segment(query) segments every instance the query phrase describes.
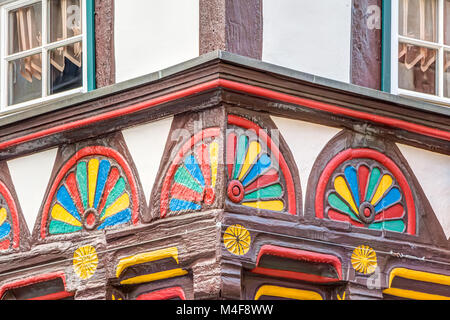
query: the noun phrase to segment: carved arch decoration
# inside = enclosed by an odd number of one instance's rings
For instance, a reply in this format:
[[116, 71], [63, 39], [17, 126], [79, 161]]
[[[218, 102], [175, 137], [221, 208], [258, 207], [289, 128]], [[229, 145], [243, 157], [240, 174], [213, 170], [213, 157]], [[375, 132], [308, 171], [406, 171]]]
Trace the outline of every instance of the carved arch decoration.
[[[287, 147], [279, 136], [275, 140], [267, 131], [258, 124], [241, 116], [234, 114], [229, 114], [227, 119], [226, 146], [226, 175], [228, 182], [226, 191], [228, 200], [230, 204], [255, 209], [288, 213], [292, 215], [300, 215], [301, 205], [299, 200], [300, 188], [293, 182], [297, 175], [291, 171], [295, 164], [290, 158], [287, 162], [285, 155]], [[271, 127], [276, 130], [275, 124], [271, 123]], [[257, 118], [263, 120], [262, 116]]]
[[216, 184], [218, 176], [219, 154], [219, 143], [217, 140], [221, 133], [220, 127], [211, 127], [202, 130], [194, 135], [183, 144], [176, 154], [170, 165], [162, 183], [160, 201], [160, 216], [162, 218], [168, 215], [176, 215], [183, 212], [200, 210], [204, 205], [208, 206], [213, 204], [216, 197]]
[[223, 107], [215, 107], [198, 112], [187, 112], [175, 115], [173, 118], [158, 171], [153, 186], [148, 207], [148, 217], [143, 219], [145, 223], [152, 220], [202, 212], [217, 209], [223, 201], [223, 137], [225, 113]]
[[349, 131], [343, 130], [328, 142], [317, 158], [312, 168], [308, 183], [305, 217], [309, 220], [323, 225], [344, 228], [344, 224], [350, 225], [353, 232], [382, 235], [397, 239], [407, 239], [411, 240], [410, 236], [414, 236], [415, 241], [426, 243], [433, 242], [438, 245], [445, 245], [446, 238], [441, 225], [435, 215], [412, 170], [398, 148], [394, 143], [387, 140], [372, 137]]
[[[248, 214], [259, 213], [266, 214], [281, 213], [296, 216], [301, 215], [301, 192], [296, 165], [286, 143], [278, 133], [278, 129], [267, 115], [237, 108], [215, 108], [201, 113], [179, 115], [174, 118], [158, 176], [155, 181], [150, 204], [152, 218], [162, 218], [186, 213], [197, 212], [221, 207], [225, 201], [226, 210]], [[276, 136], [271, 131], [277, 131]]]
[[349, 223], [358, 230], [366, 229], [417, 235], [418, 231], [417, 204], [417, 194], [413, 192], [414, 186], [408, 165], [395, 145], [391, 143], [381, 140], [368, 141], [359, 135], [344, 130], [335, 136], [324, 148], [316, 160], [309, 180], [307, 197], [308, 213], [315, 218], [332, 221]]
[[413, 235], [416, 234], [416, 215], [415, 204], [409, 184], [399, 167], [386, 155], [376, 150], [368, 148], [351, 148], [340, 152], [327, 164], [320, 177], [316, 192], [315, 203], [315, 210], [317, 218], [327, 218], [333, 220], [350, 222], [354, 226], [372, 229], [383, 229], [396, 232], [405, 232]]
[[10, 191], [5, 184], [5, 183], [0, 180], [0, 252], [6, 250], [19, 248], [20, 244], [20, 234], [19, 215], [17, 206], [15, 201]]
[[137, 182], [134, 174], [128, 162], [122, 154], [113, 148], [99, 145], [82, 147], [64, 163], [57, 173], [52, 183], [42, 209], [39, 232], [42, 239], [48, 236], [70, 234], [82, 231], [91, 231], [131, 224], [136, 225], [139, 221], [139, 199]]

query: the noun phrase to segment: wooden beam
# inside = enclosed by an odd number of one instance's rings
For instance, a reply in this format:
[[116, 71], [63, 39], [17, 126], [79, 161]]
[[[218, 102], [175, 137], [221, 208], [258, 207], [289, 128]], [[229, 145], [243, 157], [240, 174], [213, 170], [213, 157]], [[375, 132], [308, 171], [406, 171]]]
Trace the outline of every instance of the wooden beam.
[[262, 0], [250, 0], [241, 2], [229, 0], [200, 0], [200, 33], [199, 38], [200, 48], [200, 55], [215, 50], [222, 50], [257, 59], [261, 59], [262, 55]]
[[350, 77], [352, 83], [358, 85], [378, 90], [381, 88], [381, 0], [354, 0], [352, 4], [352, 29], [351, 40], [352, 44], [351, 49], [351, 72]]

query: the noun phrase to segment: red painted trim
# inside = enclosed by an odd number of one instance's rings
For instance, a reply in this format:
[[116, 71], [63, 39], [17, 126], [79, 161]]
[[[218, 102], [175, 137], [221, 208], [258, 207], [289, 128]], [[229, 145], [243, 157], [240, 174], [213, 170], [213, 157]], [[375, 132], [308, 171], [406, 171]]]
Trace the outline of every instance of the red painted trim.
[[351, 224], [358, 227], [364, 227], [364, 224], [356, 222], [356, 221], [352, 219], [348, 216], [349, 215], [343, 214], [332, 209], [329, 209], [328, 212], [328, 217], [332, 219], [333, 220], [341, 221], [350, 223]]
[[82, 200], [81, 200], [77, 185], [75, 174], [74, 172], [71, 172], [66, 179], [65, 183], [68, 191], [72, 198], [74, 199], [75, 205], [77, 209], [81, 216], [84, 211]]
[[5, 250], [9, 249], [10, 245], [10, 240], [8, 239], [6, 240], [5, 240], [1, 242], [0, 243], [0, 250]]
[[102, 121], [123, 116], [178, 99], [183, 98], [198, 93], [211, 89], [219, 87], [219, 79], [217, 79], [212, 81], [204, 83], [172, 93], [151, 99], [147, 101], [104, 113], [84, 119], [82, 119], [59, 125], [30, 134], [0, 143], [0, 149], [2, 149], [21, 143], [64, 131], [71, 130], [91, 124]]
[[187, 152], [196, 144], [206, 138], [220, 136], [220, 128], [216, 127], [212, 127], [203, 130], [193, 135], [179, 150], [171, 164], [165, 176], [161, 190], [160, 213], [160, 217], [162, 218], [166, 216], [169, 204], [169, 193], [171, 181], [174, 174], [178, 166], [181, 162], [186, 152]]
[[324, 198], [326, 187], [331, 176], [336, 168], [345, 161], [357, 158], [368, 158], [377, 161], [383, 165], [392, 173], [403, 192], [405, 197], [408, 215], [407, 232], [413, 235], [416, 233], [416, 213], [414, 201], [412, 193], [407, 180], [397, 165], [389, 158], [385, 155], [377, 151], [370, 149], [346, 149], [335, 156], [327, 165], [324, 169], [319, 179], [316, 191], [315, 204], [315, 213], [317, 218], [324, 219]]
[[12, 220], [13, 239], [12, 247], [14, 248], [18, 248], [20, 243], [20, 228], [19, 224], [18, 213], [16, 205], [10, 192], [6, 186], [1, 180], [0, 183], [0, 194], [2, 194], [6, 201], [8, 207], [11, 214]]
[[85, 119], [78, 120], [56, 126], [6, 141], [0, 143], [0, 149], [4, 149], [19, 144], [61, 132], [78, 128], [91, 124], [102, 121], [123, 116], [162, 104], [212, 89], [219, 87], [227, 88], [238, 91], [302, 106], [335, 114], [348, 116], [359, 119], [366, 120], [417, 133], [445, 140], [450, 141], [450, 132], [412, 123], [406, 121], [349, 109], [308, 99], [298, 97], [254, 86], [223, 79], [216, 79], [201, 84], [172, 93], [148, 100], [137, 104], [111, 111]]
[[258, 135], [261, 138], [271, 151], [272, 154], [276, 159], [285, 177], [288, 197], [288, 212], [293, 215], [297, 214], [296, 200], [295, 195], [295, 190], [292, 176], [288, 166], [283, 156], [277, 146], [267, 134], [266, 131], [256, 124], [246, 119], [230, 114], [228, 117], [228, 123], [234, 125], [242, 127], [248, 129], [254, 130]]
[[104, 187], [103, 194], [101, 201], [98, 207], [98, 211], [96, 212], [102, 213], [107, 200], [108, 196], [114, 187], [120, 177], [120, 173], [118, 169], [114, 166], [110, 171], [110, 172]]
[[358, 169], [357, 177], [359, 189], [359, 195], [360, 199], [365, 199], [365, 196], [367, 184], [368, 183], [370, 170], [369, 169], [366, 165], [360, 165]]
[[[5, 284], [0, 287], [0, 299], [4, 295], [6, 291], [34, 284], [51, 280], [58, 278], [60, 278], [63, 282], [64, 287], [66, 290], [66, 281], [65, 274], [62, 272], [52, 272], [54, 273], [43, 274], [35, 276]], [[59, 292], [56, 294], [60, 294], [63, 292]]]
[[402, 205], [400, 204], [396, 204], [381, 212], [376, 215], [375, 218], [374, 222], [380, 221], [382, 220], [399, 219], [403, 218], [404, 214], [404, 209]]
[[64, 178], [68, 170], [70, 170], [81, 158], [92, 155], [100, 155], [112, 158], [119, 164], [124, 171], [128, 181], [131, 190], [133, 207], [132, 218], [133, 224], [137, 224], [139, 219], [139, 202], [137, 185], [130, 167], [123, 156], [115, 150], [107, 147], [99, 146], [93, 146], [89, 147], [86, 147], [80, 150], [67, 161], [59, 171], [55, 179], [54, 180], [48, 195], [46, 199], [41, 219], [41, 237], [43, 240], [46, 236], [46, 229], [48, 214], [52, 200], [62, 179]]
[[211, 170], [209, 162], [209, 152], [205, 144], [201, 144], [196, 150], [195, 154], [200, 161], [199, 165], [205, 181], [205, 185], [207, 186], [211, 185]]
[[338, 279], [334, 278], [330, 278], [316, 275], [290, 271], [281, 270], [264, 268], [260, 267], [257, 267], [251, 270], [252, 273], [260, 274], [269, 276], [285, 278], [298, 280], [311, 282], [318, 283], [331, 283], [339, 281]]
[[172, 197], [189, 201], [199, 202], [203, 201], [204, 193], [199, 193], [180, 184], [176, 182], [175, 181], [172, 185], [170, 193], [171, 193]]
[[42, 296], [29, 299], [26, 300], [59, 300], [70, 297], [74, 296], [74, 294], [73, 292], [61, 291], [62, 292], [58, 292]]
[[140, 295], [135, 299], [137, 300], [166, 300], [178, 297], [182, 300], [186, 300], [184, 290], [180, 287], [173, 287], [169, 288], [163, 289]]
[[450, 132], [432, 128], [417, 124], [411, 123], [406, 121], [354, 110], [325, 103], [298, 97], [250, 85], [240, 83], [228, 80], [220, 79], [220, 86], [227, 88], [277, 100], [302, 106], [308, 107], [312, 109], [329, 112], [335, 114], [348, 116], [359, 119], [366, 120], [418, 133], [446, 140], [450, 140]]
[[226, 164], [228, 173], [228, 177], [231, 181], [233, 172], [233, 167], [235, 162], [236, 152], [237, 138], [236, 134], [232, 132], [228, 135], [227, 139], [226, 154], [226, 159], [227, 163]]
[[[342, 267], [341, 262], [339, 258], [333, 255], [303, 250], [290, 248], [282, 247], [271, 245], [263, 245], [260, 250], [256, 262], [257, 267], [260, 260], [263, 255], [269, 255], [281, 257], [295, 260], [299, 260], [311, 262], [316, 263], [322, 263], [332, 265], [336, 271], [338, 275], [338, 279], [341, 280], [342, 278]], [[267, 269], [265, 268], [258, 268], [261, 269]], [[271, 268], [266, 270], [272, 270]], [[287, 272], [292, 272], [290, 271], [284, 271]], [[336, 281], [336, 279], [333, 280]]]

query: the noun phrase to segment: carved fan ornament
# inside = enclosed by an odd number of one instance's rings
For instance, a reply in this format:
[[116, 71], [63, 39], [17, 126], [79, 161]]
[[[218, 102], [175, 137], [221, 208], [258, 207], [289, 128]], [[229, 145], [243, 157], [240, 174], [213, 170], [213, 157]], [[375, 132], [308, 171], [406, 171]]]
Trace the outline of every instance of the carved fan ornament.
[[63, 166], [55, 180], [44, 208], [41, 227], [41, 238], [45, 237], [47, 233], [53, 235], [72, 233], [82, 231], [101, 230], [105, 228], [131, 223], [136, 224], [138, 220], [138, 209], [139, 205], [135, 180], [130, 168], [124, 158], [117, 151], [105, 147], [97, 146], [95, 147], [87, 147], [79, 151]]
[[[283, 156], [276, 145], [263, 129], [256, 124], [239, 116], [229, 115], [226, 142], [226, 164], [228, 176], [227, 193], [228, 198], [233, 203], [252, 208], [297, 214], [296, 199], [292, 175]], [[198, 211], [213, 204], [217, 190], [215, 190], [218, 175], [219, 145], [218, 138], [222, 135], [219, 127], [210, 127], [195, 134], [179, 148], [166, 173], [161, 190], [160, 211], [161, 217], [187, 212]]]
[[256, 124], [246, 119], [233, 115], [228, 115], [228, 121], [226, 157], [228, 184], [227, 189], [227, 197], [234, 203], [253, 208], [297, 214], [296, 201], [292, 175], [282, 154], [276, 144], [266, 132]]
[[316, 217], [339, 221], [346, 221], [357, 227], [413, 234], [416, 234], [415, 207], [411, 190], [404, 175], [395, 163], [385, 155], [372, 149], [348, 149], [335, 156], [327, 165], [320, 178], [316, 194]]
[[17, 208], [11, 194], [5, 185], [0, 180], [0, 251], [5, 250], [12, 248], [18, 248], [19, 246], [20, 235], [19, 234], [19, 225]]
[[160, 209], [160, 216], [175, 215], [189, 211], [198, 211], [205, 205], [212, 205], [216, 196], [215, 186], [217, 181], [219, 158], [219, 144], [217, 139], [220, 135], [220, 129], [216, 127], [205, 129], [197, 133], [181, 146], [171, 163], [163, 181], [161, 192]]

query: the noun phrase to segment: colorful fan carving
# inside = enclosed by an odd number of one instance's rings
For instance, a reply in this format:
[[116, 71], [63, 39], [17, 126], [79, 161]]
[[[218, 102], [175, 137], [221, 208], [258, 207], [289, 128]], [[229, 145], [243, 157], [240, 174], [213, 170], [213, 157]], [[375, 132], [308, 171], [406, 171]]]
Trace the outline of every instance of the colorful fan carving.
[[55, 182], [48, 198], [42, 219], [41, 236], [45, 237], [45, 227], [48, 214], [48, 233], [52, 235], [72, 233], [84, 230], [101, 230], [105, 228], [130, 223], [136, 224], [138, 213], [138, 201], [135, 181], [130, 169], [122, 156], [113, 149], [102, 147], [88, 147], [81, 150], [67, 162], [59, 173]]
[[10, 242], [8, 238], [12, 230], [11, 224], [7, 219], [7, 211], [5, 207], [0, 207], [0, 249], [5, 249], [9, 248]]
[[161, 191], [160, 212], [161, 217], [178, 214], [184, 212], [200, 210], [204, 204], [209, 206], [214, 202], [215, 196], [215, 188], [217, 180], [219, 156], [219, 143], [215, 138], [219, 136], [220, 132], [219, 128], [208, 128], [196, 134], [182, 146], [176, 155], [169, 168], [164, 179]]
[[237, 204], [258, 209], [262, 209], [276, 211], [287, 211], [292, 214], [296, 214], [296, 205], [294, 187], [291, 174], [283, 157], [278, 148], [265, 131], [253, 122], [237, 116], [229, 115], [228, 122], [231, 128], [228, 133], [226, 155], [228, 179], [227, 195], [230, 200]]
[[327, 219], [350, 222], [354, 226], [380, 230], [384, 229], [389, 231], [415, 233], [415, 209], [411, 191], [405, 177], [393, 161], [377, 151], [369, 149], [350, 149], [336, 156], [326, 167], [321, 176], [316, 194], [316, 216], [323, 218], [324, 202]]
[[6, 250], [10, 248], [15, 248], [19, 247], [19, 226], [17, 209], [14, 201], [9, 191], [6, 186], [0, 180], [0, 250]]
[[405, 228], [405, 223], [403, 219], [405, 212], [403, 205], [401, 202], [402, 195], [394, 180], [391, 175], [383, 172], [378, 166], [371, 169], [366, 165], [361, 165], [357, 167], [349, 165], [345, 169], [343, 175], [337, 176], [334, 180], [334, 189], [327, 197], [328, 203], [331, 207], [328, 211], [328, 217], [334, 220], [349, 221], [354, 225], [362, 227], [366, 224], [371, 229], [384, 229], [399, 232], [403, 232]]

